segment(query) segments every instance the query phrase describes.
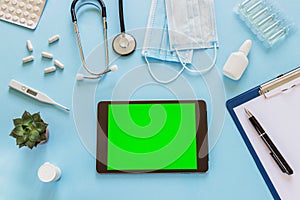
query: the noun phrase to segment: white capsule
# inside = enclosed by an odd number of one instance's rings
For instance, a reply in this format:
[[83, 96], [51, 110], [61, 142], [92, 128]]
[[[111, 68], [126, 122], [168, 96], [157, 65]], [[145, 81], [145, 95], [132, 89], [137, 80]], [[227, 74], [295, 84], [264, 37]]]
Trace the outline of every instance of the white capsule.
[[54, 35], [54, 36], [48, 39], [48, 43], [50, 44], [56, 42], [58, 39], [59, 41], [59, 35]]
[[44, 69], [44, 73], [50, 73], [56, 71], [56, 67], [54, 66], [49, 67]]
[[22, 59], [22, 62], [25, 63], [29, 62], [34, 60], [34, 56], [31, 55], [31, 56], [26, 57]]
[[47, 53], [48, 52], [43, 52], [41, 53], [42, 57], [43, 57], [51, 59], [53, 58], [53, 54]]
[[60, 69], [64, 69], [64, 65], [59, 61], [58, 60], [54, 60], [54, 65], [60, 68]]
[[26, 43], [27, 44], [27, 48], [29, 51], [33, 51], [33, 46], [30, 40], [27, 40]]

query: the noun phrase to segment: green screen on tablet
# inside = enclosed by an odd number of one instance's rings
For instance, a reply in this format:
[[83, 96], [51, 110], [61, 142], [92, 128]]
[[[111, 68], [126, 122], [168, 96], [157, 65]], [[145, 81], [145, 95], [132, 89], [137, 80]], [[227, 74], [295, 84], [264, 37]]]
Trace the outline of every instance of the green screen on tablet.
[[[207, 168], [207, 160], [202, 160], [198, 158], [199, 145], [204, 144], [204, 137], [199, 137], [200, 130], [205, 130], [206, 124], [206, 111], [200, 115], [199, 101], [168, 101], [136, 102], [132, 102], [100, 102], [98, 108], [98, 118], [101, 128], [97, 128], [99, 133], [99, 129], [104, 132], [105, 137], [98, 136], [98, 143], [103, 143], [102, 147], [98, 147], [97, 153], [105, 159], [97, 159], [97, 171], [101, 173], [132, 172], [200, 172]], [[203, 122], [205, 127], [201, 129], [200, 116], [205, 114], [205, 123]], [[201, 161], [204, 166], [200, 167]]]

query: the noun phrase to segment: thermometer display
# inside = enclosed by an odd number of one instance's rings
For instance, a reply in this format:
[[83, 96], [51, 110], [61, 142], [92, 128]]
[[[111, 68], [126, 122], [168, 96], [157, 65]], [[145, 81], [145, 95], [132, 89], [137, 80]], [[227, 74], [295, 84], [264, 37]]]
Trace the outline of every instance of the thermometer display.
[[28, 89], [26, 92], [34, 96], [36, 96], [38, 93], [32, 90]]

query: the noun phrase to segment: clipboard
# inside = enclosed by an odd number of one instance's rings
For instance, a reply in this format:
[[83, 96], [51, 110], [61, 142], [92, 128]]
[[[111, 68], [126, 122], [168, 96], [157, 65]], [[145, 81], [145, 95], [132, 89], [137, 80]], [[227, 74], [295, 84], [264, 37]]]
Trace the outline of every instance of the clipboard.
[[[259, 107], [254, 114], [258, 119], [271, 137], [274, 132], [273, 136], [277, 141], [278, 149], [284, 149], [288, 159], [291, 159], [291, 152], [287, 152], [299, 147], [292, 144], [289, 148], [288, 136], [282, 135], [275, 133], [278, 128], [278, 126], [284, 126], [285, 121], [292, 120], [285, 114], [281, 116], [283, 124], [277, 123], [278, 119], [272, 119], [275, 114], [266, 114], [266, 112], [261, 110], [270, 110], [271, 106], [275, 107], [274, 110], [281, 112], [280, 110], [288, 108], [292, 110], [300, 111], [300, 104], [295, 106], [291, 103], [286, 103], [282, 100], [287, 99], [292, 102], [299, 102], [300, 94], [300, 67], [299, 67], [291, 71], [254, 88], [251, 89], [227, 101], [226, 104], [228, 110], [256, 164], [274, 199], [295, 199], [296, 196], [300, 197], [300, 192], [295, 192], [294, 188], [300, 187], [300, 170], [298, 171], [300, 161], [293, 161], [295, 174], [290, 177], [285, 177], [276, 164], [272, 163], [272, 159], [263, 151], [268, 151], [268, 150], [263, 142], [259, 137], [254, 128], [250, 123], [245, 113], [242, 114], [241, 107], [246, 106], [252, 106], [252, 109]], [[293, 134], [293, 129], [290, 129], [291, 134]], [[272, 120], [276, 123], [272, 124]], [[300, 138], [300, 132], [298, 137], [296, 138]]]

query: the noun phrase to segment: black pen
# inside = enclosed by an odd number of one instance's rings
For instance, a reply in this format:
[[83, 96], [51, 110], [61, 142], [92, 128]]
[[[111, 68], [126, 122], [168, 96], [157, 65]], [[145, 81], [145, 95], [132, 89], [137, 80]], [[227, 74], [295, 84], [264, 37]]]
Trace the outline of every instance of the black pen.
[[284, 158], [274, 144], [262, 127], [256, 119], [251, 113], [250, 111], [245, 108], [245, 111], [247, 114], [251, 123], [254, 127], [258, 133], [259, 135], [267, 146], [268, 148], [271, 152], [270, 154], [274, 159], [283, 173], [285, 173], [289, 175], [291, 175], [293, 174], [293, 170], [292, 169]]

